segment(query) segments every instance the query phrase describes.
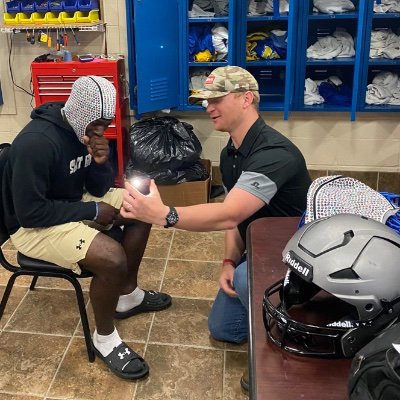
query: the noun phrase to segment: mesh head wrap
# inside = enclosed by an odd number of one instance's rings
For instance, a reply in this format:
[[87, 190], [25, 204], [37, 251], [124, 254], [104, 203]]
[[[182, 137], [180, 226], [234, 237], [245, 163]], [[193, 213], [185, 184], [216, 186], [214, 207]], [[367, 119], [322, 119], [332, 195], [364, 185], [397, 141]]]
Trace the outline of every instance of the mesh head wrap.
[[68, 122], [72, 127], [77, 135], [78, 139], [83, 143], [83, 139], [87, 126], [94, 121], [101, 118], [106, 119], [110, 119], [114, 118], [116, 105], [116, 92], [115, 88], [111, 82], [104, 78], [96, 76], [85, 76], [77, 79], [73, 84], [70, 96], [66, 102], [63, 111]]

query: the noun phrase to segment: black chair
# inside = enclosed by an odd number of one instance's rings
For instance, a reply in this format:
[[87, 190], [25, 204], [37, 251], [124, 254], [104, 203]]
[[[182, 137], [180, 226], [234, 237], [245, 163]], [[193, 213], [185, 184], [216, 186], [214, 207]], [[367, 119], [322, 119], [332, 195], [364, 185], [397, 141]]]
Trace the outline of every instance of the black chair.
[[[0, 215], [0, 265], [12, 273], [9, 279], [0, 304], [0, 321], [2, 317], [12, 289], [17, 276], [26, 275], [34, 277], [30, 285], [30, 290], [34, 290], [38, 278], [39, 276], [61, 278], [68, 280], [73, 286], [75, 290], [84, 334], [89, 361], [93, 362], [95, 357], [85, 305], [82, 289], [80, 284], [77, 278], [89, 278], [94, 275], [87, 271], [82, 270], [81, 275], [76, 274], [70, 269], [64, 268], [52, 263], [28, 257], [17, 251], [17, 261], [19, 266], [12, 265], [5, 257], [1, 246], [10, 238], [2, 220], [2, 209]], [[0, 175], [3, 169], [6, 155], [10, 144], [0, 144]], [[114, 227], [105, 234], [120, 242], [122, 238], [122, 231], [119, 227]]]
[[[2, 249], [0, 248], [0, 264], [6, 269], [12, 273], [9, 279], [0, 304], [0, 319], [2, 318], [7, 302], [15, 281], [18, 276], [23, 275], [28, 275], [33, 277], [32, 281], [30, 285], [30, 290], [34, 290], [38, 278], [39, 276], [61, 278], [68, 280], [73, 286], [75, 290], [85, 339], [89, 361], [92, 362], [95, 360], [95, 354], [93, 349], [89, 325], [85, 305], [82, 289], [80, 284], [77, 278], [88, 278], [93, 276], [89, 271], [82, 271], [81, 275], [76, 274], [70, 270], [51, 263], [31, 258], [17, 252], [17, 259], [19, 267], [11, 264], [5, 257]], [[0, 228], [0, 246], [1, 246], [8, 240], [9, 236], [7, 232]]]

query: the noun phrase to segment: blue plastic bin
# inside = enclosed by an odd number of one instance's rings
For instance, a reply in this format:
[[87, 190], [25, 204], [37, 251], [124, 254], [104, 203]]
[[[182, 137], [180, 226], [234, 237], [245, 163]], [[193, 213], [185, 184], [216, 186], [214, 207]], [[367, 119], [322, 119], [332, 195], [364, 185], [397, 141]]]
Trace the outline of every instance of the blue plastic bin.
[[49, 5], [49, 1], [39, 0], [37, 0], [35, 1], [36, 5], [36, 11], [41, 12], [46, 12], [50, 10]]
[[60, 0], [58, 1], [49, 1], [49, 10], [53, 12], [58, 12], [63, 10], [63, 2]]
[[27, 13], [32, 13], [36, 11], [36, 5], [34, 0], [30, 0], [26, 1], [22, 1], [20, 7], [21, 7], [21, 11]]
[[6, 7], [6, 12], [9, 13], [16, 13], [21, 11], [21, 2], [19, 1], [9, 1], [5, 3]]
[[99, 5], [98, 0], [78, 0], [78, 4], [77, 6], [79, 11], [88, 11], [92, 10], [99, 9]]
[[63, 3], [63, 10], [69, 12], [73, 12], [78, 11], [78, 1], [76, 0], [65, 0], [61, 3]]

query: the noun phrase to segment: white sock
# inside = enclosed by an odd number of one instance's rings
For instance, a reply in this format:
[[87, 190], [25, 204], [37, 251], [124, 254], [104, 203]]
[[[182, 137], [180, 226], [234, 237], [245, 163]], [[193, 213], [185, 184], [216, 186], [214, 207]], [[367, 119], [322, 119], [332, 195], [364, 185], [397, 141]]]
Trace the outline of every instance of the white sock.
[[119, 346], [122, 342], [122, 341], [115, 327], [114, 330], [111, 334], [107, 335], [101, 335], [97, 333], [97, 329], [95, 329], [93, 336], [93, 343], [96, 349], [104, 356], [106, 356], [112, 352], [114, 348]]
[[138, 287], [136, 287], [136, 289], [130, 293], [126, 295], [123, 295], [119, 296], [118, 305], [117, 303], [116, 311], [119, 312], [123, 312], [127, 311], [140, 304], [141, 304], [144, 298], [144, 291]]

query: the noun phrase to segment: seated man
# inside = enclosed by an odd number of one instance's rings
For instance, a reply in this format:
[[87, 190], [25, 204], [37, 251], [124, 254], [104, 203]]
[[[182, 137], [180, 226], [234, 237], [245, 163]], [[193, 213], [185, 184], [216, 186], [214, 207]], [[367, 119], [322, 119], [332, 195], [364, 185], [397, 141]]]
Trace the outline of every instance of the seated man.
[[[138, 287], [137, 278], [139, 266], [147, 243], [151, 225], [137, 221], [124, 221], [119, 214], [124, 190], [112, 188], [114, 180], [114, 172], [109, 161], [109, 145], [104, 133], [114, 117], [116, 104], [116, 91], [111, 82], [104, 78], [87, 75], [76, 80], [66, 103], [46, 103], [32, 111], [31, 120], [13, 141], [3, 173], [2, 184], [2, 203], [6, 225], [12, 242], [16, 249], [27, 256], [55, 263], [79, 274], [82, 268], [93, 273], [90, 289], [90, 298], [94, 313], [96, 328], [93, 335], [93, 342], [96, 353], [116, 375], [130, 380], [145, 376], [149, 370], [147, 363], [122, 341], [114, 325], [113, 318], [126, 318], [139, 313], [166, 309], [171, 303], [171, 297], [167, 294], [144, 290]], [[121, 244], [100, 231], [124, 224]], [[120, 354], [126, 359], [121, 362]]]

